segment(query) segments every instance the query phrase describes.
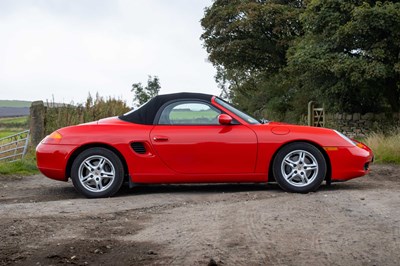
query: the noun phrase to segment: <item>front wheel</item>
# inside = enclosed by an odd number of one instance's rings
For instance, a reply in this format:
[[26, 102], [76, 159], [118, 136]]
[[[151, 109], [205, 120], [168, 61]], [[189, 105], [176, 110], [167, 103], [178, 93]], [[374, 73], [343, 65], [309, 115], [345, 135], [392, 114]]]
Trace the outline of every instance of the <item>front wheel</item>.
[[308, 143], [300, 142], [289, 144], [281, 149], [276, 156], [273, 163], [273, 172], [276, 180], [280, 187], [287, 191], [291, 192], [308, 193], [317, 190], [325, 178], [327, 169], [326, 162], [324, 157], [320, 150], [319, 150], [314, 146]]
[[117, 155], [108, 149], [97, 147], [99, 148], [92, 148], [85, 150], [77, 156], [72, 165], [71, 172], [71, 177], [74, 187], [82, 194], [89, 198], [109, 197], [115, 194], [120, 188], [123, 182], [124, 176], [124, 170], [121, 161]]

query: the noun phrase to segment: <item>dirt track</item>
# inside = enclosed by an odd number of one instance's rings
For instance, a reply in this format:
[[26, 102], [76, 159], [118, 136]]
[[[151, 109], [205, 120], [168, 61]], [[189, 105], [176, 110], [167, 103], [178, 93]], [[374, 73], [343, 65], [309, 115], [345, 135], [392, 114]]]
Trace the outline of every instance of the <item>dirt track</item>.
[[182, 185], [139, 187], [130, 190], [126, 188], [113, 198], [88, 200], [77, 194], [71, 184], [49, 180], [40, 175], [20, 178], [0, 177], [0, 265], [53, 265], [64, 264], [87, 265], [144, 265], [155, 264], [178, 265], [375, 265], [400, 265], [400, 167], [374, 165], [371, 175], [347, 182], [334, 184], [330, 187], [322, 186], [318, 192], [304, 195], [285, 193], [276, 185]]

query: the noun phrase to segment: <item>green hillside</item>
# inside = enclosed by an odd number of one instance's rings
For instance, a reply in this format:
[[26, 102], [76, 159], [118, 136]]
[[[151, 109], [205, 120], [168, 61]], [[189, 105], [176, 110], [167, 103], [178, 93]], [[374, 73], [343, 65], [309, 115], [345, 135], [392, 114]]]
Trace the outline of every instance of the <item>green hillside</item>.
[[29, 107], [31, 106], [31, 102], [29, 101], [10, 100], [9, 100], [0, 100], [0, 107]]

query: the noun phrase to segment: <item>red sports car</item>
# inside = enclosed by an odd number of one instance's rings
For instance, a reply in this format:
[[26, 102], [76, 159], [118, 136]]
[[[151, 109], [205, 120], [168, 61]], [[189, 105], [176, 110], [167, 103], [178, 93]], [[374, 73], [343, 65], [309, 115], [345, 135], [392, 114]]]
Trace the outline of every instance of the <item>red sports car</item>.
[[215, 96], [196, 93], [178, 93], [156, 96], [141, 107], [118, 117], [112, 117], [89, 123], [62, 128], [47, 136], [37, 147], [37, 164], [41, 172], [49, 178], [66, 181], [71, 178], [75, 188], [87, 197], [108, 197], [114, 195], [126, 180], [132, 186], [136, 184], [172, 183], [205, 183], [252, 182], [261, 183], [275, 181], [286, 191], [304, 193], [316, 190], [325, 179], [328, 184], [332, 181], [343, 181], [365, 175], [373, 158], [372, 152], [367, 146], [331, 129], [292, 125], [273, 122], [262, 123]]

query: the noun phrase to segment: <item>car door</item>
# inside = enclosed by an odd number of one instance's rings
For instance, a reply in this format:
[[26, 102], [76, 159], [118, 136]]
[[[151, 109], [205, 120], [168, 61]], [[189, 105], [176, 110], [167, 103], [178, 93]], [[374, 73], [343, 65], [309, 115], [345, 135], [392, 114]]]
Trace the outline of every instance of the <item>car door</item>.
[[237, 122], [231, 125], [220, 125], [218, 121], [218, 117], [222, 112], [209, 103], [197, 100], [182, 100], [165, 104], [160, 110], [156, 118], [156, 124], [150, 134], [151, 141], [158, 155], [167, 166], [176, 172], [184, 174], [230, 174], [253, 173], [255, 168], [257, 152], [257, 138], [255, 132], [248, 127]]

